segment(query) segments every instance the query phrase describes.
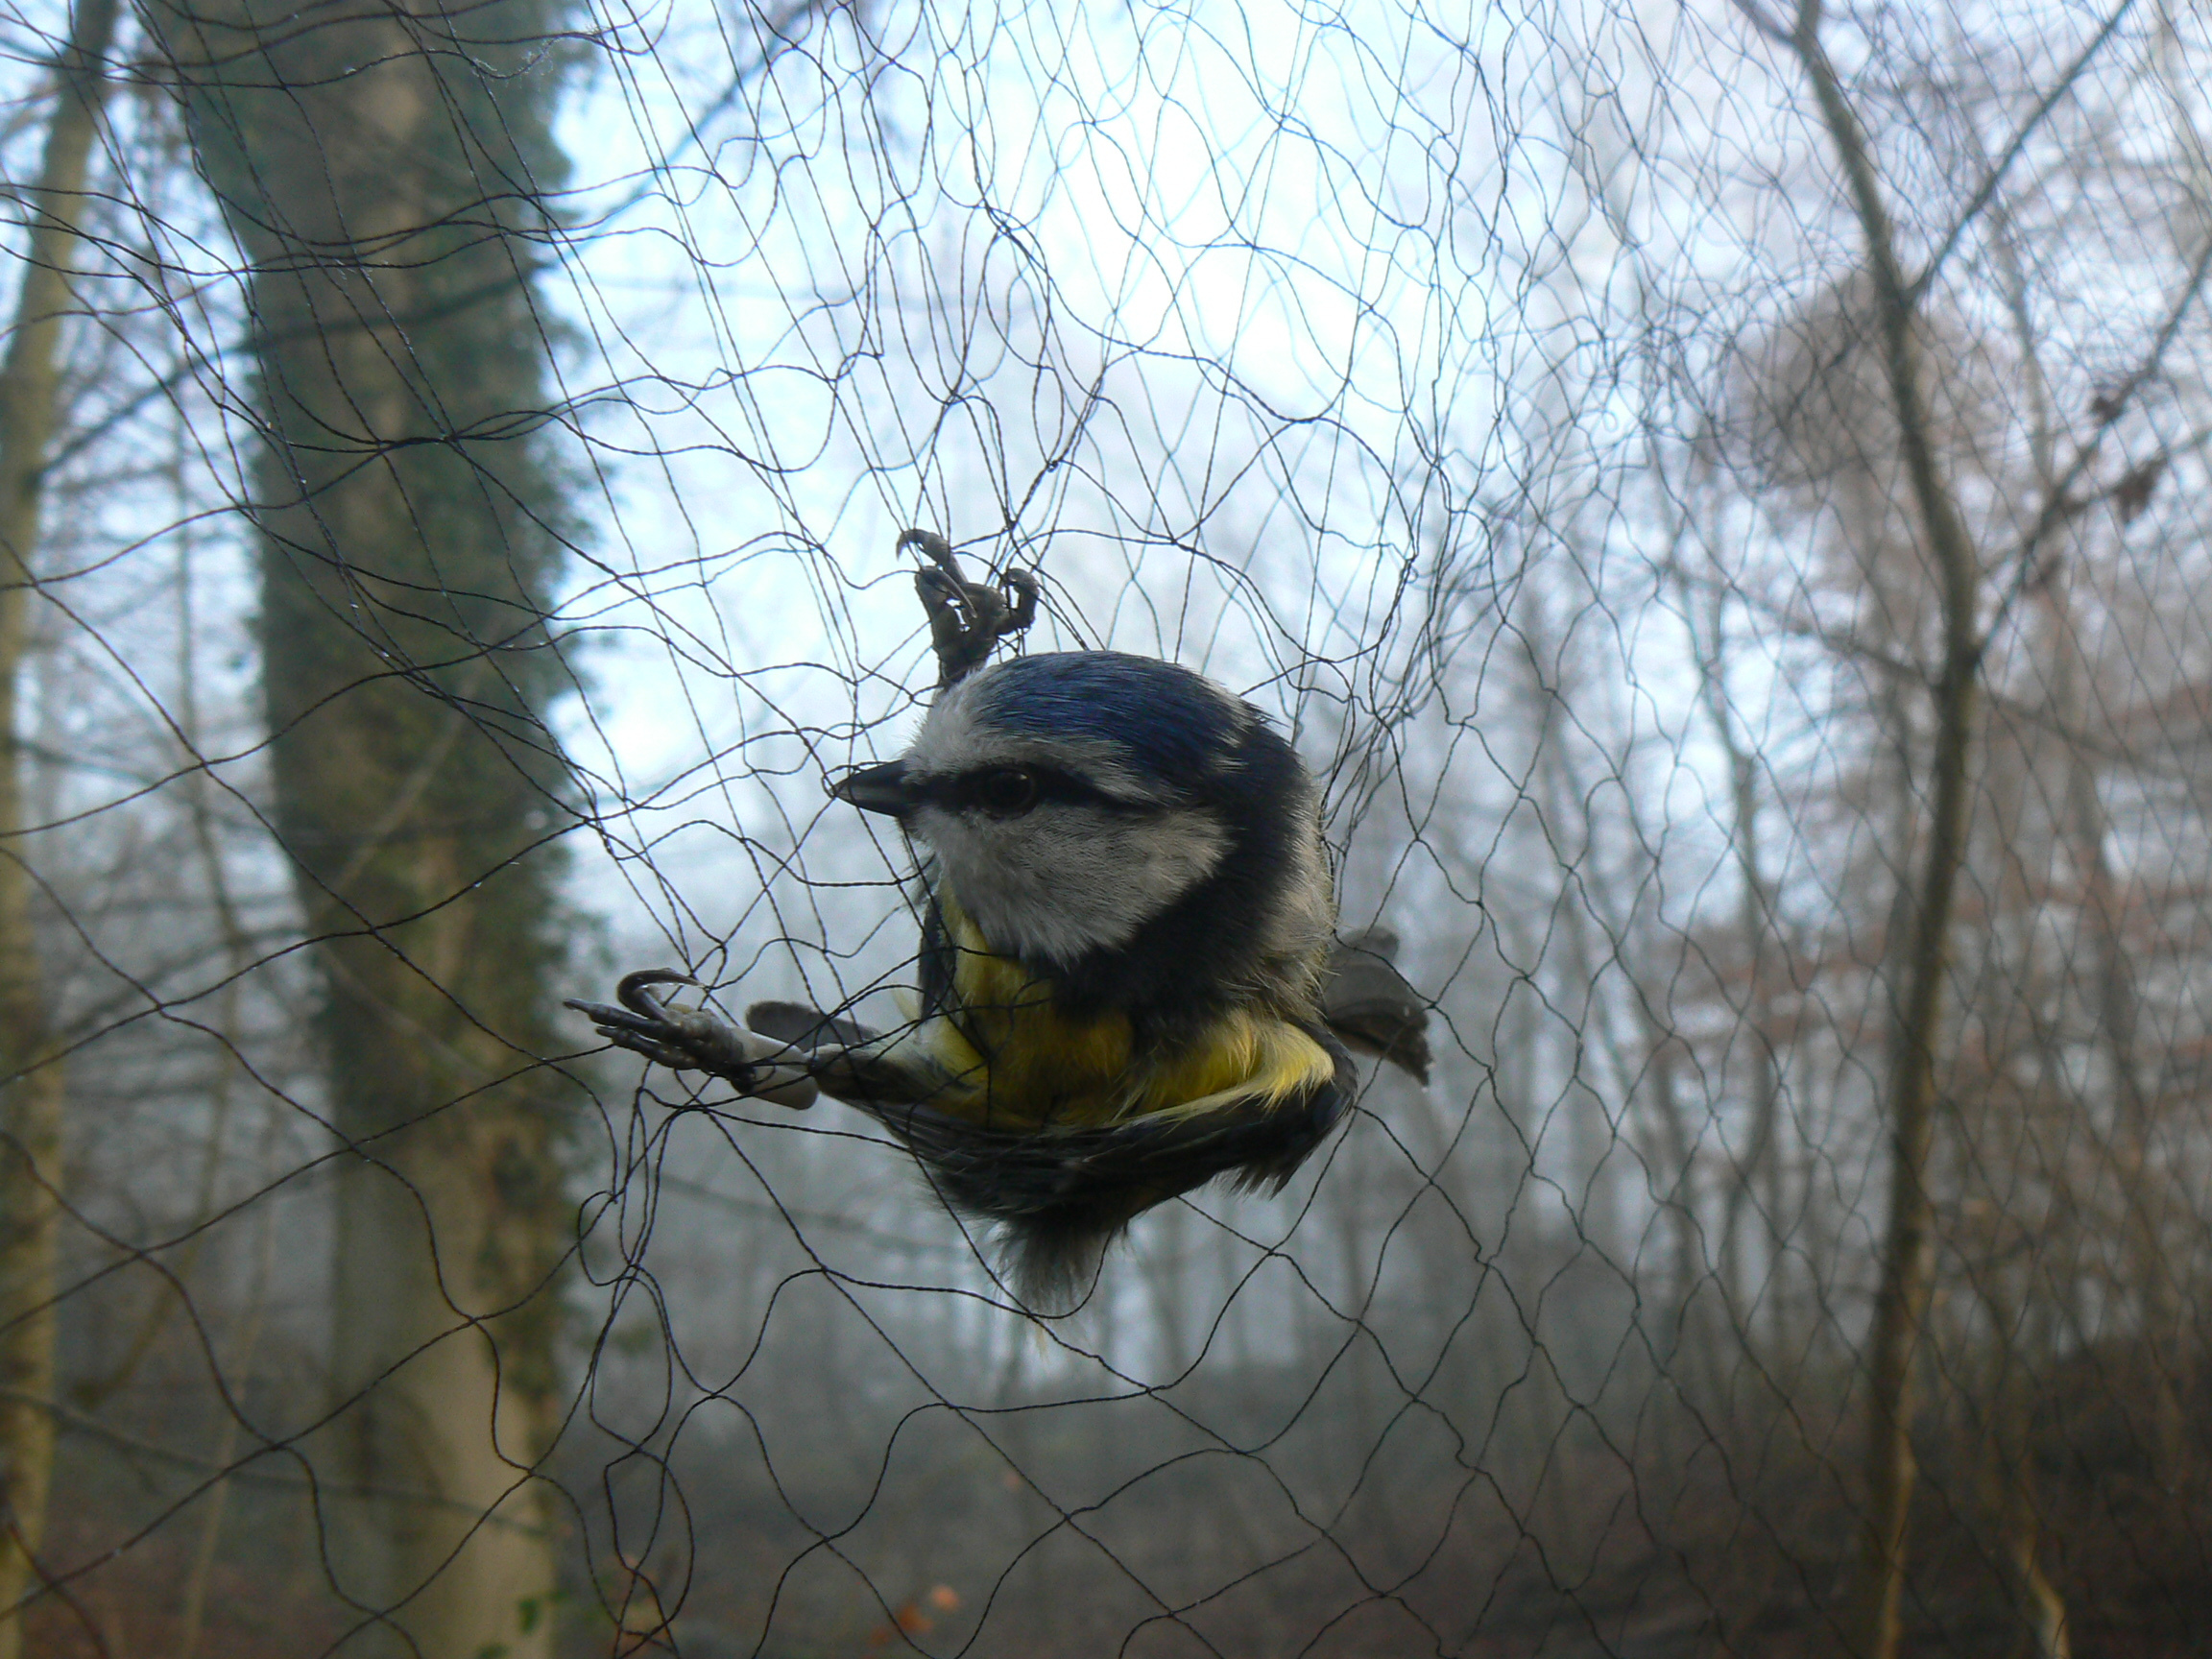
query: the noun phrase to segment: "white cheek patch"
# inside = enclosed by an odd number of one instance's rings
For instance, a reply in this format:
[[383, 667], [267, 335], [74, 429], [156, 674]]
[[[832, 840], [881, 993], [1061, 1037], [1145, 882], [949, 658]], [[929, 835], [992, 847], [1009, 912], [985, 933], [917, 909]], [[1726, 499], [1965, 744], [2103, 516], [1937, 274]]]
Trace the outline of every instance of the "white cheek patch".
[[1117, 947], [1216, 870], [1227, 849], [1227, 833], [1214, 816], [1194, 809], [1141, 818], [1122, 817], [1087, 806], [1049, 803], [1020, 818], [1001, 821], [928, 807], [915, 816], [913, 830], [935, 849], [945, 878], [992, 947], [1033, 960], [1068, 964], [1094, 949]]

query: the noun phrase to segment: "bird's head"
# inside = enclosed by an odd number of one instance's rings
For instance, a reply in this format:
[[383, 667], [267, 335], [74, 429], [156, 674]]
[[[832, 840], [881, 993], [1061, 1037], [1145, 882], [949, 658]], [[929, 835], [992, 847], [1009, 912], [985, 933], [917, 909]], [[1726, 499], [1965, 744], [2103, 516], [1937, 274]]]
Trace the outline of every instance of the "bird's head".
[[1148, 924], [1209, 888], [1240, 908], [1232, 930], [1250, 934], [1256, 950], [1304, 949], [1306, 936], [1329, 926], [1312, 784], [1293, 752], [1256, 709], [1192, 671], [1156, 660], [1108, 651], [1022, 656], [977, 672], [939, 699], [902, 757], [846, 775], [832, 792], [856, 806], [890, 814], [935, 854], [940, 875], [994, 950], [1040, 965], [1063, 967], [1127, 944]]

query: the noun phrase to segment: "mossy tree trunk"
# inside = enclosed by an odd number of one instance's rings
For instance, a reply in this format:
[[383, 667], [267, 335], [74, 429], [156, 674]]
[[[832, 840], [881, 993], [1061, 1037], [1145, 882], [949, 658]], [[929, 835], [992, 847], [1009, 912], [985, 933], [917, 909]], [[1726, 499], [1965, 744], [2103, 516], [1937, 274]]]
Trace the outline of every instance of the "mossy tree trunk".
[[184, 82], [196, 154], [249, 257], [262, 447], [253, 475], [275, 814], [322, 966], [329, 1109], [341, 1143], [333, 1293], [334, 1422], [321, 1514], [334, 1586], [364, 1621], [345, 1653], [519, 1659], [549, 1652], [555, 1515], [533, 1473], [555, 1428], [556, 1269], [568, 1227], [559, 1176], [560, 1080], [532, 1060], [554, 1047], [547, 1016], [560, 957], [551, 835], [565, 817], [560, 768], [542, 716], [561, 681], [541, 615], [560, 556], [560, 478], [546, 448], [547, 331], [533, 299], [534, 263], [551, 227], [542, 199], [558, 169], [548, 127], [558, 87], [557, 0], [500, 0], [451, 10], [344, 4], [302, 11], [269, 0], [152, 12]]

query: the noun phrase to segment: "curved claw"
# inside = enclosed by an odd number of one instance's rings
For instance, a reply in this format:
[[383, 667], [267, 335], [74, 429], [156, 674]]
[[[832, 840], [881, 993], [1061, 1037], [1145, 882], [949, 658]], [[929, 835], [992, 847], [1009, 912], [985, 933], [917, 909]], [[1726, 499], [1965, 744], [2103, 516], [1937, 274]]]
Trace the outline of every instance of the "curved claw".
[[619, 980], [616, 990], [617, 1000], [639, 1016], [657, 1020], [665, 1018], [665, 1006], [648, 991], [647, 987], [658, 984], [683, 984], [696, 987], [700, 981], [685, 972], [669, 968], [658, 968], [634, 972], [625, 975]]
[[698, 984], [691, 975], [666, 968], [636, 972], [621, 978], [615, 991], [623, 1008], [569, 998], [565, 1005], [586, 1015], [607, 1041], [672, 1070], [703, 1070], [729, 1082], [742, 1094], [800, 1110], [812, 1105], [818, 1090], [803, 1060], [788, 1045], [732, 1024], [706, 1011], [667, 1005], [649, 989], [660, 984]]
[[935, 532], [910, 528], [899, 537], [898, 549], [918, 548], [930, 563], [915, 573], [916, 588], [930, 626], [933, 649], [940, 664], [940, 691], [949, 688], [986, 662], [1000, 639], [1029, 627], [1036, 615], [1039, 588], [1035, 573], [1011, 566], [998, 577], [998, 584], [968, 581], [949, 541]]

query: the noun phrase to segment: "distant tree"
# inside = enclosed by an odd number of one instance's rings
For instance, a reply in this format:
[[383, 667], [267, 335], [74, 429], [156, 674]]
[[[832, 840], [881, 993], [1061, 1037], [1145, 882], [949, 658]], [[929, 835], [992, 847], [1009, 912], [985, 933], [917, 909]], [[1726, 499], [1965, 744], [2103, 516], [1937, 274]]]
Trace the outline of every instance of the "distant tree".
[[63, 1175], [60, 1165], [66, 1094], [33, 921], [34, 879], [19, 850], [25, 828], [26, 763], [17, 709], [30, 640], [46, 467], [60, 414], [60, 328], [76, 302], [71, 286], [92, 143], [107, 84], [105, 62], [115, 32], [115, 0], [78, 0], [54, 72], [57, 94], [40, 172], [31, 195], [31, 228], [15, 312], [0, 369], [0, 1659], [16, 1659], [22, 1637], [21, 1609], [37, 1571], [53, 1460], [57, 1252]]

